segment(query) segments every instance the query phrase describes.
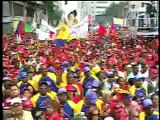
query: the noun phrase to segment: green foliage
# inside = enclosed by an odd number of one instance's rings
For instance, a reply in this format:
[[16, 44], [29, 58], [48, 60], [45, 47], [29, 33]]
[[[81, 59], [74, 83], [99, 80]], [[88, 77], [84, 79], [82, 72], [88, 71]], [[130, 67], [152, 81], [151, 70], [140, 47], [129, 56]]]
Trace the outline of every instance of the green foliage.
[[[61, 17], [61, 12], [59, 11], [59, 7], [52, 2], [54, 1], [43, 1], [44, 3], [44, 7], [47, 11], [48, 15], [48, 19], [49, 18], [53, 24], [54, 19], [57, 23], [60, 19]], [[56, 1], [55, 0], [55, 2], [56, 2]]]
[[114, 17], [121, 18], [122, 18], [123, 14], [124, 7], [129, 3], [127, 2], [120, 2], [119, 4], [115, 4], [114, 1], [106, 10], [106, 14], [105, 12], [106, 16]]

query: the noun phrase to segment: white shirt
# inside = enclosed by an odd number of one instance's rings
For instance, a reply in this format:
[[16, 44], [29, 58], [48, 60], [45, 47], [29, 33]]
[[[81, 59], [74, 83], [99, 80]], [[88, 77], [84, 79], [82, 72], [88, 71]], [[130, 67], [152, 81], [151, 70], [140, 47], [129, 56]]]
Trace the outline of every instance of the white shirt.
[[107, 80], [106, 78], [104, 81], [103, 79], [104, 86], [105, 87], [103, 87], [105, 92], [110, 93], [111, 93], [110, 87], [111, 89], [111, 85]]
[[119, 71], [118, 72], [118, 76], [124, 78], [125, 80], [125, 74], [123, 72]]
[[141, 77], [141, 73], [139, 71], [137, 75], [134, 75], [132, 71], [127, 78], [127, 80], [131, 78], [133, 78], [138, 77], [136, 78]]
[[145, 73], [141, 73], [140, 71], [140, 73], [142, 77], [147, 78], [149, 77], [149, 72], [148, 69]]
[[130, 17], [132, 18], [136, 18], [136, 14], [137, 12], [135, 8], [133, 9], [131, 9], [131, 13]]
[[145, 16], [146, 11], [146, 7], [140, 7], [138, 10], [138, 16]]

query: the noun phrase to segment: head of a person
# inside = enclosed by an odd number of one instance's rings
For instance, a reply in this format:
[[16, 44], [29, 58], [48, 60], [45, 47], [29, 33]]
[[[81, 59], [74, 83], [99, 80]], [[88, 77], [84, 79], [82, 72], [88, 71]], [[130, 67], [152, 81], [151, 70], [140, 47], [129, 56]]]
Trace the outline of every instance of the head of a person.
[[43, 81], [39, 83], [39, 89], [38, 87], [39, 93], [43, 96], [45, 96], [47, 94], [48, 84], [45, 82]]
[[19, 115], [21, 115], [23, 111], [22, 102], [20, 98], [18, 97], [11, 99], [11, 110], [14, 114]]
[[133, 74], [136, 74], [134, 75], [138, 74], [139, 69], [138, 66], [134, 66], [133, 69]]
[[67, 92], [65, 88], [62, 88], [58, 90], [58, 99], [61, 105], [65, 105], [65, 104], [67, 100]]
[[139, 104], [141, 104], [141, 96], [140, 95], [137, 95], [133, 96], [132, 100], [138, 103]]
[[34, 110], [33, 108], [31, 112], [33, 117], [35, 120], [44, 120], [45, 119], [45, 115], [44, 111], [38, 110], [37, 108], [34, 108]]
[[18, 97], [20, 95], [20, 91], [17, 85], [17, 83], [11, 83], [9, 86], [10, 90], [10, 94], [11, 98]]
[[145, 5], [145, 3], [143, 1], [141, 4], [141, 7], [144, 7]]
[[29, 57], [30, 62], [31, 61], [33, 61], [33, 56], [31, 54]]
[[109, 93], [105, 93], [104, 95], [103, 93], [102, 100], [104, 103], [109, 103], [110, 102], [111, 94]]
[[136, 8], [135, 7], [135, 5], [132, 5], [132, 9]]
[[141, 72], [144, 73], [146, 72], [148, 68], [147, 65], [146, 66], [145, 64], [141, 66]]
[[3, 84], [5, 89], [9, 89], [9, 84], [12, 80], [12, 78], [8, 77], [4, 77], [3, 80]]
[[89, 89], [85, 94], [85, 96], [84, 100], [85, 104], [90, 105], [94, 105], [95, 104], [97, 100], [97, 96], [95, 92], [94, 91]]
[[39, 64], [40, 62], [40, 60], [37, 56], [36, 61], [36, 63]]
[[75, 20], [77, 15], [77, 11], [75, 10], [73, 11], [68, 14], [68, 18], [69, 20], [73, 20], [74, 21]]
[[131, 72], [132, 70], [132, 64], [131, 66], [130, 64], [126, 66], [126, 70], [127, 72]]
[[67, 75], [67, 83], [69, 84], [73, 84], [75, 80], [75, 79], [72, 72], [68, 72]]
[[135, 86], [136, 88], [140, 88], [142, 86], [143, 80], [141, 77], [138, 77], [134, 79], [135, 81]]
[[90, 77], [91, 75], [91, 71], [89, 67], [84, 67], [84, 73], [85, 77]]
[[27, 72], [22, 72], [21, 75], [21, 80], [24, 82], [22, 83], [26, 83], [28, 80], [28, 76]]
[[153, 104], [151, 100], [152, 99], [146, 99], [142, 101], [142, 103], [143, 109], [145, 113], [147, 116], [151, 116], [153, 113]]
[[147, 57], [150, 61], [151, 60], [153, 59], [152, 55], [148, 54]]
[[111, 82], [114, 78], [114, 73], [112, 72], [108, 72], [108, 81]]
[[158, 107], [159, 102], [159, 98], [158, 94], [153, 94], [152, 96], [151, 94], [151, 98], [153, 105], [153, 106]]
[[47, 76], [47, 71], [48, 73], [47, 67], [45, 65], [41, 65], [40, 68], [40, 72], [44, 78], [45, 77]]
[[29, 89], [24, 89], [23, 94], [23, 96], [29, 99], [29, 97], [30, 99], [32, 95]]
[[68, 85], [66, 86], [67, 94], [68, 99], [71, 99], [71, 101], [74, 96], [76, 91], [76, 88], [72, 85]]
[[99, 75], [99, 79], [102, 80], [104, 80], [106, 78], [106, 74], [105, 71], [101, 71]]
[[120, 85], [121, 86], [125, 84], [125, 80], [121, 77], [119, 77], [116, 81], [116, 83]]
[[151, 80], [155, 80], [158, 76], [158, 71], [155, 69], [150, 69], [149, 74], [149, 76]]
[[96, 106], [94, 105], [90, 107], [87, 113], [87, 119], [90, 120], [99, 120], [100, 116], [100, 112]]
[[32, 74], [36, 72], [36, 70], [34, 66], [30, 65], [29, 67], [28, 65], [28, 73], [32, 73]]
[[127, 106], [130, 104], [131, 100], [131, 96], [127, 93], [119, 93], [118, 96], [119, 100], [125, 104]]
[[70, 62], [66, 61], [63, 62], [63, 67], [66, 68], [68, 68], [70, 66]]
[[53, 91], [52, 90], [51, 85], [52, 87], [52, 85], [50, 81], [46, 81], [47, 87], [47, 92]]
[[56, 101], [51, 100], [47, 101], [47, 106], [46, 113], [53, 114], [54, 112], [58, 112], [59, 108], [59, 103]]

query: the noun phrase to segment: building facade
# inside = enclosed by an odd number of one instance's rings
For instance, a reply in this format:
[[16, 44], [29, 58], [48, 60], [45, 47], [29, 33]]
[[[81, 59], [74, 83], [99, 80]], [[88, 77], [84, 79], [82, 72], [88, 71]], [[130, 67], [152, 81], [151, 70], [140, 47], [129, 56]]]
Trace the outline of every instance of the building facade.
[[13, 23], [14, 21], [23, 20], [24, 16], [26, 17], [26, 21], [30, 21], [31, 22], [34, 16], [34, 13], [38, 7], [39, 7], [44, 3], [41, 1], [3, 1], [3, 32], [5, 33], [9, 33], [13, 32], [13, 31], [12, 27], [14, 26]]
[[88, 15], [92, 15], [92, 16], [94, 20], [96, 15], [101, 15], [105, 14], [106, 8], [109, 7], [112, 2], [110, 1], [81, 1], [80, 3], [79, 1], [78, 8], [80, 12], [80, 18], [82, 19]]

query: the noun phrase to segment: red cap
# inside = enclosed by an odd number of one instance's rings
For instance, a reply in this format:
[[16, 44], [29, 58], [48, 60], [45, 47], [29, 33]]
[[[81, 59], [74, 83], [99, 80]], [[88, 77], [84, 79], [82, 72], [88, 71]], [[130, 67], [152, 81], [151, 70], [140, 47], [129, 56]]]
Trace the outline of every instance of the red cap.
[[72, 85], [67, 85], [66, 88], [67, 91], [76, 91], [75, 87]]
[[154, 69], [150, 69], [149, 73], [151, 74], [149, 75], [157, 75], [158, 74], [158, 70]]

